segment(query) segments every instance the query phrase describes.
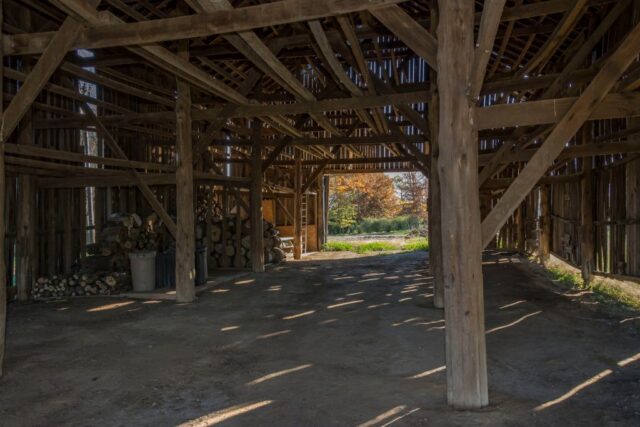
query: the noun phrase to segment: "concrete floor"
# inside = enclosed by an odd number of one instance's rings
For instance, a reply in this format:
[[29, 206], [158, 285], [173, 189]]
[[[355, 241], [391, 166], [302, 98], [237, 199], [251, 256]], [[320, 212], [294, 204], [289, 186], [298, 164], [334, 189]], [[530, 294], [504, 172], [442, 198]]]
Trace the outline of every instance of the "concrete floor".
[[424, 275], [424, 252], [369, 257], [322, 254], [278, 267], [264, 275], [236, 281], [203, 294], [195, 305], [99, 298], [10, 307], [5, 377], [0, 380], [0, 426], [70, 425], [130, 426], [213, 425], [279, 426], [488, 425], [640, 425], [640, 314], [623, 316], [605, 311], [581, 297], [558, 294], [540, 272], [522, 260], [491, 256], [485, 263], [487, 338], [491, 406], [479, 412], [461, 412], [448, 409], [445, 402], [444, 346], [442, 312], [430, 307], [430, 279]]

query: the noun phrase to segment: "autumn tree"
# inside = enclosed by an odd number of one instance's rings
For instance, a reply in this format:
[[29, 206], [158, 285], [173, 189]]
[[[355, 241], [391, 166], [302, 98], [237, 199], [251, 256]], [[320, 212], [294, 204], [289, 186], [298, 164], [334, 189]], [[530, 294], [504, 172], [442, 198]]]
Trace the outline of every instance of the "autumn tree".
[[399, 210], [398, 197], [395, 190], [393, 179], [385, 174], [354, 174], [334, 177], [331, 181], [330, 186], [331, 193], [330, 206], [330, 219], [332, 210], [340, 205], [344, 211], [344, 204], [350, 201], [354, 206], [356, 213], [356, 220], [361, 220], [364, 218], [390, 218], [398, 214]]
[[400, 195], [401, 205], [401, 215], [414, 215], [424, 219], [427, 214], [427, 208], [428, 186], [426, 177], [422, 173], [416, 172], [409, 172], [400, 174], [394, 177], [394, 183]]

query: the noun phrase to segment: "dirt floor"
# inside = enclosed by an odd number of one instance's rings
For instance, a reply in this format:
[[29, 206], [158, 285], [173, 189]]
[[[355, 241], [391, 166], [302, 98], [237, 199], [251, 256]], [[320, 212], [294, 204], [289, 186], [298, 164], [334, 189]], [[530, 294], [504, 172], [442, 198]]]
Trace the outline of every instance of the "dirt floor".
[[449, 410], [445, 401], [444, 343], [442, 311], [431, 308], [430, 279], [425, 274], [424, 253], [360, 256], [330, 253], [274, 268], [269, 274], [241, 279], [206, 293], [193, 305], [100, 298], [46, 304], [10, 305], [6, 374], [0, 381], [0, 426], [76, 425], [80, 426], [185, 425], [305, 426], [542, 425], [640, 425], [640, 313], [624, 316], [603, 310], [576, 294], [561, 294], [539, 271], [522, 259], [491, 254], [485, 262], [487, 342], [491, 406], [481, 411], [468, 412]]

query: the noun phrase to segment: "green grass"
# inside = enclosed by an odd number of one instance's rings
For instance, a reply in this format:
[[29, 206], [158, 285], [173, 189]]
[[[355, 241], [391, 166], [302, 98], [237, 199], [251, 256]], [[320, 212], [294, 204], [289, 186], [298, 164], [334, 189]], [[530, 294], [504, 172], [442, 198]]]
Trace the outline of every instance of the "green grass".
[[408, 251], [412, 252], [417, 251], [429, 251], [429, 244], [428, 239], [424, 238], [413, 238], [406, 241], [402, 247], [402, 251]]
[[640, 310], [640, 298], [629, 294], [613, 286], [609, 286], [600, 282], [595, 282], [590, 286], [590, 290], [593, 291], [595, 299], [604, 303], [617, 303], [634, 310]]
[[640, 310], [640, 298], [629, 294], [614, 286], [608, 285], [601, 281], [595, 280], [587, 286], [580, 275], [559, 268], [551, 267], [548, 269], [554, 281], [562, 283], [575, 289], [588, 290], [592, 292], [594, 299], [602, 303], [613, 304], [620, 304], [628, 308], [635, 310]]
[[554, 267], [547, 268], [551, 274], [553, 280], [574, 288], [582, 289], [586, 288], [584, 282], [581, 276], [572, 272], [558, 268]]
[[390, 242], [378, 241], [364, 243], [348, 242], [329, 242], [323, 247], [327, 251], [348, 251], [360, 254], [364, 254], [372, 252], [403, 251], [411, 252], [418, 251], [427, 251], [429, 246], [426, 238], [417, 238], [407, 240], [404, 244], [399, 244]]
[[355, 247], [355, 244], [347, 242], [327, 242], [324, 246], [324, 250], [327, 251], [353, 251]]
[[391, 243], [387, 242], [369, 242], [367, 243], [362, 243], [355, 246], [354, 252], [361, 254], [372, 252], [392, 251], [397, 250], [397, 246]]

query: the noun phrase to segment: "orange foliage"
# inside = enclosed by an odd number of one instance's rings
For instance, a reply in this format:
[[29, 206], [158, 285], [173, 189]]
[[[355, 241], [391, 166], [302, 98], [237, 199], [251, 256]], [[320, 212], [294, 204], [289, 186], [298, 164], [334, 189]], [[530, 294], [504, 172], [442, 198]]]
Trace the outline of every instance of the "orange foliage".
[[356, 207], [358, 219], [369, 218], [387, 218], [396, 216], [400, 209], [399, 199], [395, 191], [393, 179], [385, 174], [373, 173], [375, 174], [358, 174], [339, 176], [333, 178], [331, 184], [331, 190], [339, 194], [345, 195], [349, 194], [351, 199]]

